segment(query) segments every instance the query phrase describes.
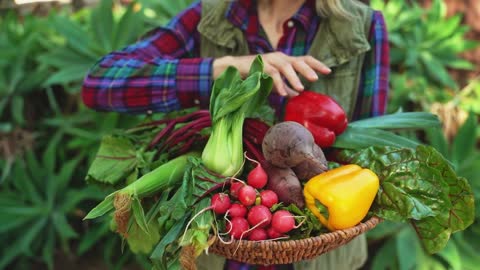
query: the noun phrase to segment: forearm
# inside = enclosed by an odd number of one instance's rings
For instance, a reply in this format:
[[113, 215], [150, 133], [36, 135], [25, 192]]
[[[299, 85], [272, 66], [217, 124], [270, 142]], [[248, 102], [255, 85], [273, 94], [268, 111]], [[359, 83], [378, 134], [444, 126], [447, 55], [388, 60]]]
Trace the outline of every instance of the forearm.
[[199, 105], [205, 107], [208, 103], [210, 89], [212, 81], [212, 59], [206, 58], [166, 59], [159, 58], [153, 59], [146, 59], [123, 57], [112, 54], [103, 59], [94, 66], [84, 80], [82, 95], [84, 102], [88, 107], [101, 111], [111, 111], [133, 113], [144, 113], [150, 111], [166, 112]]
[[196, 28], [201, 18], [201, 2], [197, 1], [172, 19], [167, 26], [157, 28], [151, 31], [138, 42], [127, 47], [120, 51], [116, 51], [109, 54], [92, 67], [84, 80], [82, 96], [86, 105], [96, 110], [135, 113], [144, 113], [150, 111], [167, 112], [197, 105], [207, 106], [212, 74], [212, 59], [199, 58], [199, 34]]

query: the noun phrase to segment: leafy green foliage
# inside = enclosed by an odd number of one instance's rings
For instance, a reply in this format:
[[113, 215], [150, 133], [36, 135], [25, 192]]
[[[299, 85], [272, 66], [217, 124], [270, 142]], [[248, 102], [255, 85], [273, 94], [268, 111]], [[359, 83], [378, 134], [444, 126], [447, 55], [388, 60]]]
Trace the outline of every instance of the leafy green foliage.
[[[4, 17], [0, 18], [0, 121], [10, 120], [14, 125], [25, 125], [25, 106], [27, 102], [26, 95], [35, 91], [41, 90], [40, 84], [47, 78], [49, 74], [47, 70], [39, 66], [36, 57], [47, 50], [39, 40], [43, 37], [47, 37], [52, 36], [46, 28], [46, 20], [32, 16], [26, 16], [21, 18], [10, 12]], [[19, 20], [23, 21], [21, 24]]]
[[[431, 145], [440, 151], [443, 156], [450, 160], [453, 167], [458, 175], [467, 179], [472, 189], [475, 199], [475, 206], [474, 223], [463, 231], [454, 233], [443, 250], [434, 255], [429, 255], [425, 252], [417, 238], [413, 237], [414, 231], [408, 226], [389, 222], [381, 224], [368, 234], [370, 241], [384, 241], [373, 258], [371, 269], [407, 269], [406, 266], [412, 266], [408, 269], [476, 269], [480, 260], [480, 256], [476, 251], [480, 247], [477, 240], [480, 236], [480, 225], [479, 221], [480, 215], [480, 201], [480, 182], [477, 178], [480, 173], [480, 151], [474, 147], [477, 139], [476, 130], [477, 117], [472, 113], [460, 129], [452, 144], [446, 140], [440, 128], [434, 128], [428, 129], [427, 140]], [[430, 223], [430, 228], [439, 227]], [[394, 261], [390, 258], [400, 258]], [[432, 238], [432, 240], [439, 240], [439, 238]]]
[[[82, 222], [83, 211], [98, 202], [106, 194], [93, 187], [85, 188], [84, 178], [87, 172], [86, 164], [90, 164], [94, 158], [103, 135], [117, 128], [132, 126], [142, 118], [111, 113], [97, 113], [82, 106], [78, 94], [83, 77], [91, 66], [104, 55], [134, 42], [146, 31], [144, 12], [135, 8], [136, 3], [126, 7], [105, 0], [95, 7], [88, 7], [72, 14], [70, 7], [53, 10], [45, 18], [13, 11], [1, 11], [0, 22], [0, 132], [9, 133], [21, 127], [34, 134], [35, 146], [26, 156], [16, 155], [13, 160], [5, 160], [0, 155], [0, 170], [5, 181], [0, 184], [0, 239], [3, 243], [0, 247], [0, 269], [7, 265], [15, 269], [33, 269], [42, 261], [52, 269], [54, 254], [103, 258], [109, 269], [123, 269], [125, 264], [135, 262], [146, 269], [150, 267], [145, 256], [134, 255], [127, 249], [120, 255], [117, 248], [122, 246], [122, 240], [111, 232], [109, 219], [100, 219], [93, 222]], [[160, 1], [161, 5], [169, 5], [169, 12], [155, 14], [149, 19], [165, 22], [180, 9], [181, 0], [171, 4], [166, 1]], [[69, 250], [76, 246], [75, 254]]]
[[142, 6], [142, 10], [145, 16], [145, 21], [148, 26], [154, 27], [166, 25], [169, 21], [169, 19], [176, 15], [179, 11], [183, 10], [189, 6], [194, 0], [187, 0], [167, 1], [145, 0], [138, 0], [139, 4]]
[[416, 149], [384, 147], [372, 147], [355, 152], [349, 150], [341, 152], [338, 158], [344, 163], [353, 163], [365, 168], [369, 168], [380, 177], [380, 188], [371, 210], [373, 214], [391, 221], [409, 221], [414, 227], [423, 246], [428, 253], [437, 253], [447, 244], [451, 233], [465, 229], [472, 224], [474, 217], [474, 201], [471, 187], [465, 179], [456, 175], [446, 159], [432, 147], [420, 145]]
[[464, 39], [464, 35], [470, 28], [461, 24], [462, 15], [458, 14], [450, 17], [446, 17], [446, 4], [441, 0], [434, 0], [430, 9], [424, 9], [414, 2], [413, 4], [400, 0], [392, 0], [387, 2], [380, 0], [371, 0], [371, 6], [376, 9], [382, 10], [385, 18], [389, 33], [389, 40], [391, 44], [391, 57], [392, 71], [400, 73], [407, 73], [413, 77], [425, 77], [431, 83], [441, 86], [457, 89], [458, 85], [448, 73], [448, 69], [473, 69], [473, 65], [459, 56], [459, 54], [479, 46], [478, 42]]
[[118, 50], [135, 41], [145, 30], [144, 26], [141, 22], [143, 21], [143, 14], [134, 10], [133, 4], [124, 9], [121, 8], [113, 9], [112, 0], [102, 0], [99, 5], [92, 10], [88, 19], [82, 25], [82, 20], [73, 20], [68, 16], [51, 16], [51, 24], [60, 37], [59, 41], [54, 41], [52, 45], [57, 48], [39, 56], [39, 61], [44, 65], [54, 69], [53, 73], [43, 85], [50, 85], [61, 84], [72, 92], [78, 92], [81, 83], [89, 68], [102, 57], [111, 51]]
[[14, 165], [13, 172], [7, 179], [0, 193], [0, 215], [2, 225], [0, 231], [0, 236], [9, 243], [1, 248], [2, 256], [0, 260], [0, 268], [6, 267], [19, 256], [31, 257], [33, 253], [40, 255], [43, 262], [47, 264], [49, 268], [53, 268], [53, 257], [55, 250], [55, 246], [60, 245], [67, 254], [70, 248], [69, 241], [79, 236], [70, 222], [75, 219], [75, 213], [80, 203], [90, 200], [98, 200], [104, 197], [105, 193], [93, 187], [83, 187], [75, 188], [70, 185], [75, 175], [75, 171], [78, 167], [79, 159], [67, 160], [60, 169], [57, 164], [55, 146], [51, 145], [44, 153], [40, 161], [32, 152], [27, 153], [25, 161], [19, 160]]
[[480, 115], [480, 78], [477, 78], [473, 80], [466, 86], [465, 86], [459, 94], [460, 97], [459, 106], [466, 111], [470, 111], [476, 114], [476, 115]]

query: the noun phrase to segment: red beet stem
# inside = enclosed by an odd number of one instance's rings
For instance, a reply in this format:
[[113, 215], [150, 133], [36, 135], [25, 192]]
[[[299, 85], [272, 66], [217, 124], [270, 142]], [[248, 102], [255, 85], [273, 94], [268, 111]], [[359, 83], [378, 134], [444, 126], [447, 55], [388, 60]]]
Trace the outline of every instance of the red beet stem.
[[182, 123], [192, 121], [192, 120], [204, 117], [210, 117], [209, 111], [207, 110], [199, 110], [189, 114], [175, 118], [169, 118], [153, 121], [146, 123], [138, 125], [141, 126], [154, 126], [166, 123], [171, 121], [175, 121], [177, 123]]
[[250, 154], [254, 156], [254, 157], [257, 161], [261, 162], [265, 159], [263, 155], [263, 152], [262, 154], [249, 139], [245, 138], [244, 137], [243, 141], [247, 149], [247, 153], [250, 152]]
[[176, 123], [175, 121], [170, 121], [172, 122], [168, 122], [168, 123], [154, 138], [149, 144], [148, 147], [148, 149], [152, 149], [159, 141], [170, 134], [174, 128]]

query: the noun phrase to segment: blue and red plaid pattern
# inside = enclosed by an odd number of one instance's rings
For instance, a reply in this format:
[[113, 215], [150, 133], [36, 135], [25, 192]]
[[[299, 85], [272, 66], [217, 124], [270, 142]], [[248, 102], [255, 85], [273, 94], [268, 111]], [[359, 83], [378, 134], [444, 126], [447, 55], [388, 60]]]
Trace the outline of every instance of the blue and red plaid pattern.
[[[197, 1], [184, 11], [177, 15], [167, 26], [154, 29], [149, 35], [138, 42], [119, 51], [112, 52], [101, 59], [92, 67], [85, 78], [82, 91], [83, 103], [96, 110], [135, 113], [144, 113], [150, 111], [166, 112], [199, 105], [205, 108], [208, 106], [212, 77], [212, 58], [199, 58], [199, 34], [196, 27], [201, 19], [201, 2]], [[376, 11], [373, 16], [370, 37], [372, 50], [367, 53], [363, 69], [357, 108], [354, 119], [379, 115], [385, 113], [388, 89], [389, 58], [387, 33], [382, 14]], [[284, 26], [284, 34], [275, 49], [289, 55], [306, 55], [320, 23], [320, 18], [315, 14], [314, 1], [308, 0], [295, 14], [291, 19], [295, 27]], [[226, 13], [227, 19], [244, 31], [252, 54], [260, 54], [274, 51], [260, 25], [253, 0], [232, 1]], [[271, 98], [273, 107], [283, 103], [277, 98]]]

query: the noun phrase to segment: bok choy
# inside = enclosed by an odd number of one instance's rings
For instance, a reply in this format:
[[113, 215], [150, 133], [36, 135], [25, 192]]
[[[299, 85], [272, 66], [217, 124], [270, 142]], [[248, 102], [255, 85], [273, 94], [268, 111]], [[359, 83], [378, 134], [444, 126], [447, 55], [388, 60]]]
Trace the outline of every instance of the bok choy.
[[272, 88], [273, 82], [272, 78], [263, 71], [263, 63], [261, 57], [257, 56], [251, 66], [248, 76], [243, 80], [240, 75], [239, 71], [235, 68], [230, 66], [216, 79], [213, 85], [210, 101], [210, 111], [212, 122], [212, 132], [202, 154], [202, 160], [207, 168], [224, 176], [232, 176], [241, 170], [243, 162], [243, 152], [242, 135], [244, 119], [252, 115], [265, 102]]

